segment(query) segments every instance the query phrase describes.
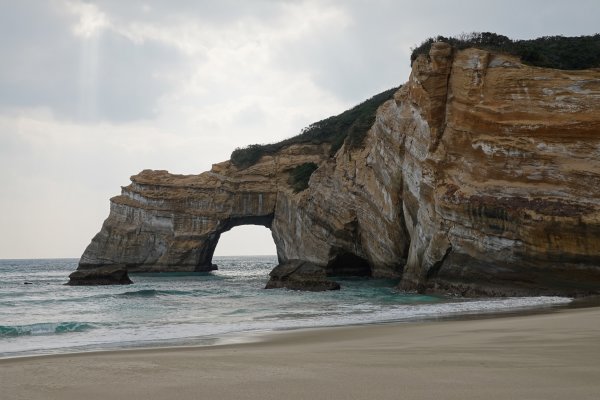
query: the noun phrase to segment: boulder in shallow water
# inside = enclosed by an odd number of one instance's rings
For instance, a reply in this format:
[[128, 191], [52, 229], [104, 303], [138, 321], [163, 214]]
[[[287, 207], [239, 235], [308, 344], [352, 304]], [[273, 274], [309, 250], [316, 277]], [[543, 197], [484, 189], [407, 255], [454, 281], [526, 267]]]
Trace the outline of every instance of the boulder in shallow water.
[[325, 269], [307, 261], [297, 260], [293, 260], [279, 265], [271, 271], [269, 280], [265, 288], [267, 289], [278, 288], [285, 288], [293, 290], [315, 291], [340, 290], [340, 285], [336, 282], [327, 279]]
[[123, 265], [114, 265], [110, 266], [106, 266], [89, 269], [78, 269], [69, 275], [70, 280], [69, 280], [68, 285], [122, 285], [134, 283], [129, 278], [126, 267]]

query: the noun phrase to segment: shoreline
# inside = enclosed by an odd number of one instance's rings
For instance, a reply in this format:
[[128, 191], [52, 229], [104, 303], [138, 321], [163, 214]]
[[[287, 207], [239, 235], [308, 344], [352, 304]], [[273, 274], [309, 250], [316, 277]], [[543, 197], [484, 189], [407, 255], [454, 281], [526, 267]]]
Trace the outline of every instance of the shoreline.
[[261, 342], [274, 335], [305, 331], [363, 327], [383, 325], [408, 324], [415, 324], [431, 322], [458, 321], [504, 318], [515, 316], [524, 316], [551, 313], [570, 308], [581, 308], [600, 307], [600, 295], [578, 298], [571, 298], [569, 302], [563, 303], [553, 303], [503, 309], [468, 311], [447, 314], [429, 315], [404, 319], [381, 320], [325, 325], [289, 327], [241, 331], [233, 331], [221, 334], [213, 334], [199, 337], [158, 339], [154, 341], [102, 343], [85, 346], [66, 347], [50, 349], [42, 349], [0, 356], [0, 361], [13, 359], [63, 356], [83, 354], [98, 354], [112, 352], [183, 348], [200, 348]]
[[116, 350], [9, 358], [0, 360], [0, 384], [7, 398], [49, 399], [102, 398], [154, 399], [167, 398], [176, 393], [182, 398], [245, 398], [395, 398], [481, 398], [486, 397], [499, 398], [592, 399], [600, 390], [600, 362], [596, 359], [600, 351], [600, 307], [583, 308], [566, 307], [542, 314], [406, 323], [389, 323], [271, 332], [261, 336], [261, 340], [248, 343]]

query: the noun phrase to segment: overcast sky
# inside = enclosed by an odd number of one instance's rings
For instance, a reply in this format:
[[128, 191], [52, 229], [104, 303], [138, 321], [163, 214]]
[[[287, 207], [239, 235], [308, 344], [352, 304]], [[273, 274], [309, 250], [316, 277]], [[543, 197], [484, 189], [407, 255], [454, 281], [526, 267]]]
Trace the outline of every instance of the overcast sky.
[[[599, 31], [600, 1], [579, 1], [482, 1], [393, 1], [379, 0], [351, 1], [199, 0], [97, 1], [63, 0], [0, 0], [0, 254], [0, 258], [79, 257], [110, 211], [108, 198], [120, 193], [120, 186], [129, 184], [129, 176], [148, 168], [188, 174], [201, 172], [226, 159], [235, 147], [277, 141], [296, 134], [310, 123], [338, 113], [379, 92], [407, 81], [410, 48], [428, 37], [475, 31], [491, 31], [521, 39], [549, 35], [589, 35]], [[275, 254], [268, 229], [260, 227], [238, 227], [223, 236], [216, 254]]]

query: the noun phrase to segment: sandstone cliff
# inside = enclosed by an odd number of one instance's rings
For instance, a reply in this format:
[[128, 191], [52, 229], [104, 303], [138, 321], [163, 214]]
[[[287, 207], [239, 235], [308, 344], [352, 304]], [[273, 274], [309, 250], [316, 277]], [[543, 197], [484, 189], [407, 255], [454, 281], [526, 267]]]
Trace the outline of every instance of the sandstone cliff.
[[408, 142], [404, 147], [403, 175], [405, 179], [403, 194], [403, 208], [411, 238], [410, 249], [402, 284], [405, 289], [425, 288], [456, 291], [463, 294], [509, 294], [594, 292], [600, 289], [600, 163], [598, 158], [600, 146], [600, 71], [562, 71], [523, 66], [516, 58], [474, 49], [459, 52], [451, 59], [441, 43], [432, 48], [431, 63], [421, 56], [415, 63], [409, 83], [401, 95], [402, 115], [410, 122], [402, 129]]
[[[515, 57], [474, 49], [455, 52], [446, 43], [434, 43], [429, 55], [416, 58], [409, 81], [378, 110], [375, 121], [361, 147], [345, 145], [331, 158], [329, 144], [289, 145], [275, 154], [262, 157], [254, 166], [241, 169], [227, 161], [200, 175], [180, 176], [161, 171], [143, 171], [111, 201], [111, 213], [80, 259], [80, 270], [122, 263], [131, 271], [210, 270], [212, 255], [221, 233], [239, 224], [260, 224], [271, 228], [280, 264], [300, 260], [322, 267], [327, 275], [362, 275], [401, 278], [401, 288], [409, 290], [454, 292], [465, 295], [578, 294], [600, 292], [600, 70], [564, 71], [525, 66]], [[288, 181], [291, 168], [309, 162], [318, 164], [306, 190], [295, 194]]]

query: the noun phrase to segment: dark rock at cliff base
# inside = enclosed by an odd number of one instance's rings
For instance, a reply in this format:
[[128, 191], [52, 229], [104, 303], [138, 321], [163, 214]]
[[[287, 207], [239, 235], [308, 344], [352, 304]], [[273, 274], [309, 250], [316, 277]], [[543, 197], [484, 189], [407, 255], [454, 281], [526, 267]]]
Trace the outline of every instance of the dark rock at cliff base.
[[71, 285], [122, 285], [134, 283], [129, 278], [126, 267], [121, 265], [100, 267], [90, 269], [83, 269], [77, 270], [69, 275], [70, 281], [66, 284]]
[[327, 279], [325, 269], [309, 262], [298, 260], [293, 260], [287, 263], [278, 265], [270, 274], [270, 279], [265, 287], [266, 289], [279, 288], [285, 288], [293, 290], [315, 291], [340, 290], [340, 285], [336, 282]]

